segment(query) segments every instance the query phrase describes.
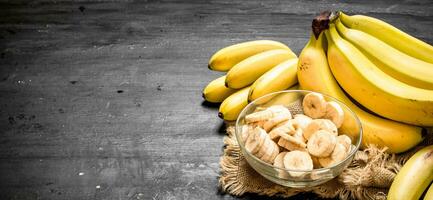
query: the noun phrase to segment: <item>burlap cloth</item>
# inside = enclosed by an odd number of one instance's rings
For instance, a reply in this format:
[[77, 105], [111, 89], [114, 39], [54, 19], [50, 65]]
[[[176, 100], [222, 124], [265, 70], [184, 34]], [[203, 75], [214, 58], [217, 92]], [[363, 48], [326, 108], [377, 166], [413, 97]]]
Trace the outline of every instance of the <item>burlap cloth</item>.
[[433, 144], [433, 129], [429, 128], [426, 136], [423, 142], [411, 150], [405, 153], [396, 155], [386, 153], [384, 149], [379, 149], [373, 146], [357, 152], [352, 162], [347, 169], [344, 170], [342, 174], [332, 180], [321, 185], [309, 188], [300, 189], [285, 187], [269, 181], [260, 175], [253, 169], [248, 164], [242, 154], [238, 145], [234, 132], [234, 124], [226, 124], [227, 128], [227, 135], [224, 139], [225, 146], [223, 155], [220, 160], [221, 174], [219, 180], [221, 190], [232, 195], [239, 196], [245, 193], [254, 193], [262, 195], [288, 197], [304, 192], [312, 192], [323, 198], [356, 199], [368, 200], [371, 199], [386, 199], [387, 192], [396, 174], [411, 155], [421, 148], [427, 145]]

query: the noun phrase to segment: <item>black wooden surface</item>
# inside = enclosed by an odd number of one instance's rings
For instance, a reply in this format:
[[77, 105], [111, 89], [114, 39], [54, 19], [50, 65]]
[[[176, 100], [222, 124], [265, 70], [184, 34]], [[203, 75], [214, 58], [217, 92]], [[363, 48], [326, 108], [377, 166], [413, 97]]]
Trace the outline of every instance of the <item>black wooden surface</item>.
[[[362, 13], [381, 18], [433, 45], [433, 4], [432, 0], [400, 2], [392, 1], [300, 1], [230, 1], [87, 1], [50, 0], [32, 1], [1, 1], [0, 6], [0, 199], [234, 199], [231, 195], [223, 194], [218, 190], [219, 162], [223, 147], [224, 125], [217, 115], [217, 108], [202, 101], [201, 89], [211, 80], [223, 74], [207, 70], [207, 60], [216, 50], [233, 43], [257, 39], [271, 39], [285, 42], [298, 54], [307, 41], [311, 20], [317, 13], [326, 9], [336, 10], [341, 9], [351, 13]], [[316, 199], [315, 195], [297, 195], [294, 199]], [[260, 197], [246, 194], [242, 199], [255, 199]]]

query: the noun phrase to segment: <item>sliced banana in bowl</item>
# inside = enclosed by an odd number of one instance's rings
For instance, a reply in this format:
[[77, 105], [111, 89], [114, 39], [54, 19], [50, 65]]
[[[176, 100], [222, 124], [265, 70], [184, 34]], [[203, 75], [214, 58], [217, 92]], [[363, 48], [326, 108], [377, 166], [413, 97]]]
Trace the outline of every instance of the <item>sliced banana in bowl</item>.
[[254, 170], [266, 178], [279, 184], [291, 187], [304, 187], [318, 185], [331, 179], [341, 173], [343, 169], [349, 165], [356, 151], [359, 147], [362, 132], [360, 125], [356, 133], [347, 132], [341, 133], [339, 128], [346, 117], [353, 117], [357, 120], [356, 116], [351, 116], [352, 112], [343, 104], [334, 98], [315, 92], [298, 90], [289, 92], [297, 92], [299, 97], [297, 104], [283, 105], [255, 104], [256, 101], [251, 102], [241, 113], [236, 123], [236, 130], [237, 138], [245, 142], [239, 143], [244, 157]]

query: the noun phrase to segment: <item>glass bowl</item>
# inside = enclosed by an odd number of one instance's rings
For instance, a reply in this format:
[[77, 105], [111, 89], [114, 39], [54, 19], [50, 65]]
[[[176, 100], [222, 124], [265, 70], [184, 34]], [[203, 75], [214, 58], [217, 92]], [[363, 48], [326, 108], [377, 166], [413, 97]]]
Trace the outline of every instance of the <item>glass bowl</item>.
[[344, 112], [345, 116], [343, 124], [338, 130], [339, 134], [346, 134], [351, 138], [352, 142], [351, 149], [347, 157], [343, 160], [328, 167], [309, 170], [290, 170], [274, 166], [263, 161], [252, 154], [245, 149], [245, 141], [242, 140], [241, 131], [242, 133], [242, 127], [245, 123], [245, 116], [255, 111], [259, 107], [268, 107], [274, 105], [284, 105], [291, 111], [292, 115], [303, 113], [302, 108], [302, 101], [304, 96], [313, 91], [301, 90], [287, 90], [269, 94], [259, 98], [248, 104], [242, 111], [238, 117], [236, 124], [235, 134], [241, 150], [246, 160], [253, 169], [267, 179], [273, 182], [284, 186], [296, 188], [312, 187], [321, 184], [330, 180], [341, 174], [344, 169], [350, 164], [361, 143], [362, 135], [362, 129], [361, 124], [357, 116], [345, 104], [330, 96], [322, 94], [325, 98], [326, 101], [335, 101], [340, 105]]

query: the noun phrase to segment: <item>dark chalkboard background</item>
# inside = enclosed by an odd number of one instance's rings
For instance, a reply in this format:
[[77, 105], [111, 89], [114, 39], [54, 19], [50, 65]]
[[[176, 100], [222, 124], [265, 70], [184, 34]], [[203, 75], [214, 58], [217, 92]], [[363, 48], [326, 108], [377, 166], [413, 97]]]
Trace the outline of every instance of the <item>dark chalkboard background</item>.
[[[176, 1], [56, 0], [12, 1], [0, 0], [0, 199], [234, 199], [218, 191], [219, 159], [222, 153], [224, 130], [223, 123], [217, 116], [217, 108], [202, 101], [201, 89], [211, 80], [223, 74], [207, 70], [207, 61], [215, 51], [225, 46], [243, 41], [259, 39], [271, 39], [285, 42], [298, 54], [307, 41], [312, 18], [321, 11], [328, 9], [335, 10], [341, 9], [350, 13], [361, 13], [380, 18], [433, 45], [433, 1], [377, 1], [372, 0], [356, 1], [260, 1], [256, 0], [242, 1]], [[313, 194], [303, 194], [292, 199], [317, 199]], [[259, 196], [247, 195], [242, 199], [255, 199]]]

